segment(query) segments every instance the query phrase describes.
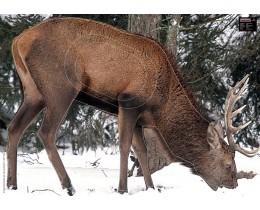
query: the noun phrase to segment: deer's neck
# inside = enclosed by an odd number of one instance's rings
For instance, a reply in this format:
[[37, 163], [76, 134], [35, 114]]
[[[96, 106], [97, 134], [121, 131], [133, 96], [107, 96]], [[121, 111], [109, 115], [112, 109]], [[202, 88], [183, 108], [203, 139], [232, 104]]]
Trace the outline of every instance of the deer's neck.
[[170, 91], [168, 100], [163, 109], [158, 111], [157, 124], [157, 128], [163, 140], [162, 142], [166, 150], [168, 150], [168, 155], [170, 155], [172, 161], [179, 161], [188, 166], [191, 167], [195, 164], [197, 159], [209, 150], [209, 145], [206, 138], [207, 133], [207, 129], [209, 124], [202, 116], [199, 111], [195, 108], [189, 98], [186, 94], [185, 90], [179, 85], [173, 85]]

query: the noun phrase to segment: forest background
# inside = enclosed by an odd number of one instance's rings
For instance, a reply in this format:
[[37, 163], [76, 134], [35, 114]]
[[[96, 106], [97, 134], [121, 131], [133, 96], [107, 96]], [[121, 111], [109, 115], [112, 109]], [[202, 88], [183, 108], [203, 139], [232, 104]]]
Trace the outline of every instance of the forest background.
[[[0, 15], [0, 146], [7, 147], [7, 128], [22, 100], [22, 95], [19, 78], [16, 72], [11, 53], [11, 46], [13, 38], [18, 35], [24, 30], [47, 18], [70, 16], [85, 18], [107, 23], [120, 28], [152, 38], [160, 42], [176, 57], [182, 74], [201, 105], [213, 120], [223, 120], [224, 103], [228, 88], [243, 78], [244, 74], [250, 74], [250, 79], [247, 93], [243, 98], [240, 103], [248, 105], [242, 115], [238, 115], [234, 120], [234, 125], [251, 120], [251, 125], [247, 128], [236, 134], [237, 143], [249, 147], [258, 146], [260, 139], [260, 46], [260, 37], [259, 32], [239, 32], [239, 15], [215, 15], [177, 14], [125, 15], [121, 14], [99, 15], [66, 15], [62, 14], [48, 15], [33, 15]], [[118, 144], [117, 119], [105, 113], [75, 101], [72, 105], [65, 120], [58, 132], [57, 139], [57, 146], [64, 149], [68, 143], [72, 145], [74, 155], [81, 154], [89, 149], [95, 150], [99, 147], [104, 148]], [[41, 113], [24, 134], [20, 143], [20, 147], [23, 151], [33, 153], [43, 149], [41, 142], [37, 137], [36, 132], [40, 125], [44, 113]], [[156, 171], [165, 165], [164, 159], [154, 146], [156, 139], [147, 137], [146, 143], [150, 156], [151, 171]], [[258, 14], [248, 16], [259, 18]]]

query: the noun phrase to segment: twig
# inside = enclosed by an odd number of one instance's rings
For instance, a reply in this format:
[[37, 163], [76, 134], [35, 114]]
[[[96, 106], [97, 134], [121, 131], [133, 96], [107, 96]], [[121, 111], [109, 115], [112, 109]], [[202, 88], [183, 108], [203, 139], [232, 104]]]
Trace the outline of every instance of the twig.
[[255, 177], [256, 175], [253, 171], [247, 172], [241, 171], [237, 173], [237, 179], [243, 179], [241, 178], [251, 179]]
[[108, 177], [104, 170], [102, 168], [102, 171], [106, 178], [108, 178]]
[[139, 168], [139, 164], [140, 164], [138, 160], [139, 159], [133, 156], [130, 156], [131, 161], [133, 161], [134, 162], [132, 167], [131, 170], [128, 171], [128, 177], [134, 176], [133, 175], [133, 174], [135, 167]]
[[218, 67], [210, 71], [210, 72], [203, 76], [195, 80], [188, 82], [188, 84], [191, 84], [199, 82], [202, 80], [206, 80], [204, 79], [210, 76], [215, 72], [224, 67], [221, 66], [219, 67]]
[[97, 167], [98, 167], [100, 163], [98, 162], [101, 158], [97, 159], [96, 161], [92, 162], [90, 162], [90, 164], [91, 166], [96, 168]]
[[20, 87], [16, 87], [4, 86], [0, 86], [0, 89], [20, 89]]
[[[40, 163], [38, 159], [33, 159], [32, 156], [31, 158], [29, 154], [25, 153], [21, 154], [19, 154], [17, 155], [25, 158], [29, 158], [31, 160], [25, 160], [24, 158], [23, 162], [24, 162], [31, 165], [35, 163], [33, 162], [37, 162], [38, 164], [42, 164], [41, 161]], [[36, 153], [38, 158], [39, 158], [38, 154]]]
[[59, 196], [61, 196], [61, 195], [53, 190], [49, 189], [37, 189], [32, 191], [31, 192], [31, 193], [40, 192], [47, 191], [52, 192]]
[[[112, 192], [117, 192], [117, 190], [118, 189], [114, 188], [110, 183], [109, 186]], [[105, 176], [107, 181], [108, 181], [108, 176], [102, 168], [102, 171], [104, 175]]]

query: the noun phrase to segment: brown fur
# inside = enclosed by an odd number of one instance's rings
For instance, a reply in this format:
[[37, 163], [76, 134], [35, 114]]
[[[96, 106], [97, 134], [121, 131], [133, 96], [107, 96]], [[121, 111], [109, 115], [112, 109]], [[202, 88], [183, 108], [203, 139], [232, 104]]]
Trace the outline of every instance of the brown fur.
[[147, 187], [154, 187], [148, 167], [146, 149], [143, 139], [143, 128], [147, 128], [156, 132], [161, 146], [165, 151], [170, 161], [180, 161], [202, 177], [215, 191], [220, 185], [232, 188], [237, 187], [234, 155], [228, 151], [228, 145], [223, 141], [222, 130], [219, 124], [210, 124], [201, 114], [196, 105], [195, 101], [188, 92], [183, 80], [178, 72], [176, 63], [159, 43], [153, 40], [118, 29], [108, 25], [83, 19], [71, 18], [61, 19], [57, 18], [45, 21], [24, 32], [14, 40], [12, 50], [15, 63], [22, 83], [24, 94], [24, 100], [9, 128], [8, 171], [8, 187], [17, 189], [16, 174], [16, 167], [17, 145], [21, 135], [33, 119], [41, 110], [45, 109], [45, 117], [38, 134], [44, 144], [50, 159], [60, 179], [63, 188], [67, 189], [71, 196], [74, 192], [72, 185], [55, 147], [55, 135], [72, 101], [76, 99], [118, 116], [120, 159], [120, 178], [118, 191], [122, 193], [127, 191], [127, 170], [129, 149], [132, 144], [140, 161], [145, 181]]

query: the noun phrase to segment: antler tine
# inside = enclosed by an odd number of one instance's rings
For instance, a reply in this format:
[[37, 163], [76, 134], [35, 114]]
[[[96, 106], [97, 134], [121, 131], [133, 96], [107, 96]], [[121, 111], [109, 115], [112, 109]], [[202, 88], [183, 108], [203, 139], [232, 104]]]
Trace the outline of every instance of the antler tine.
[[260, 147], [257, 148], [257, 149], [250, 151], [246, 150], [242, 148], [237, 145], [235, 145], [235, 151], [237, 151], [244, 155], [248, 157], [254, 157], [259, 151]]
[[232, 118], [237, 115], [237, 114], [242, 113], [243, 109], [247, 106], [245, 105], [241, 107], [240, 108], [233, 112], [232, 113], [231, 118]]
[[[242, 96], [241, 96], [244, 92], [247, 87], [247, 86], [249, 79], [249, 75], [247, 74], [242, 80], [235, 85], [235, 87], [229, 89], [228, 95], [227, 95], [225, 103], [225, 107], [230, 107], [229, 113], [230, 112], [232, 112], [232, 110], [235, 104]], [[242, 107], [241, 108], [234, 112], [233, 116], [230, 116], [231, 118], [235, 116], [236, 114], [241, 113], [241, 112], [245, 107], [246, 105]], [[240, 89], [237, 93], [235, 91], [239, 89]], [[241, 88], [241, 86], [244, 82], [244, 84]], [[230, 102], [231, 106], [229, 104]]]
[[234, 127], [231, 123], [230, 126], [230, 131], [233, 133], [241, 130], [248, 126], [251, 122], [250, 120], [249, 122], [248, 122], [243, 125], [241, 125], [237, 127]]
[[241, 95], [243, 93], [247, 86], [249, 79], [249, 75], [247, 74], [242, 80], [235, 85], [234, 89], [236, 89], [240, 88], [240, 87], [244, 82], [244, 84], [238, 94], [239, 95]]
[[230, 145], [229, 145], [231, 150], [233, 151], [237, 151], [244, 155], [248, 157], [253, 157], [259, 152], [260, 148], [260, 147], [254, 150], [250, 151], [246, 150], [242, 148], [236, 144], [233, 142], [235, 142], [233, 138], [233, 136], [229, 137], [231, 138], [233, 143]]
[[227, 137], [229, 144], [230, 149], [233, 151], [237, 151], [244, 155], [248, 157], [252, 157], [256, 155], [260, 149], [260, 147], [254, 150], [250, 151], [244, 149], [235, 144], [235, 142], [232, 134], [243, 129], [248, 126], [251, 122], [251, 121], [237, 127], [232, 126], [232, 118], [237, 115], [237, 114], [242, 112], [246, 105], [243, 106], [233, 112], [233, 108], [235, 104], [242, 96], [241, 96], [244, 92], [246, 90], [249, 79], [248, 73], [245, 77], [232, 88], [230, 88], [225, 102], [225, 124], [227, 132]]

